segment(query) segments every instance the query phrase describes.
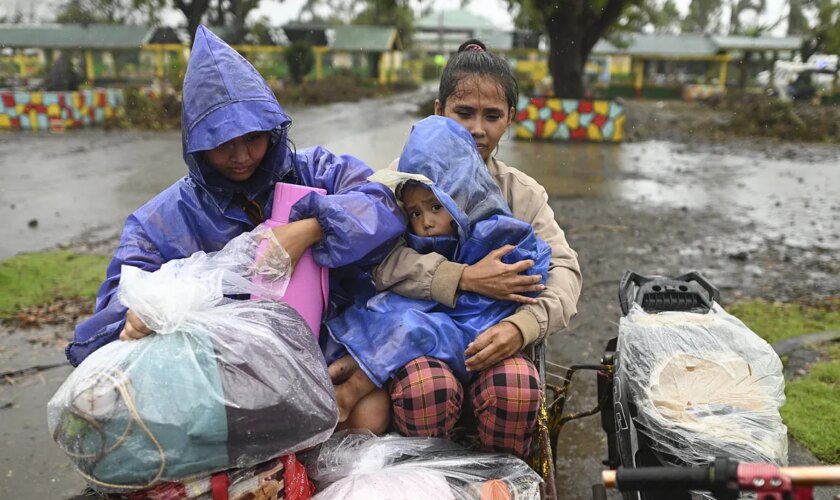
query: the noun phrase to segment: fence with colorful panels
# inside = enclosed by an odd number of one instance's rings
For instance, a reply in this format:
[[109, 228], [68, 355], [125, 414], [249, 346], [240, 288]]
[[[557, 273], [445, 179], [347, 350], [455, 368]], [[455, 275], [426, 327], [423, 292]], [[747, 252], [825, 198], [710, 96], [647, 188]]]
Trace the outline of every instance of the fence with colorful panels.
[[31, 130], [47, 130], [51, 128], [70, 128], [101, 124], [106, 120], [114, 117], [121, 111], [123, 102], [123, 93], [121, 89], [96, 89], [69, 92], [48, 92], [4, 91], [0, 92], [0, 129]]
[[515, 129], [517, 138], [563, 141], [621, 142], [624, 137], [625, 107], [616, 101], [604, 100], [589, 100], [563, 99], [547, 97], [520, 97], [515, 114]]

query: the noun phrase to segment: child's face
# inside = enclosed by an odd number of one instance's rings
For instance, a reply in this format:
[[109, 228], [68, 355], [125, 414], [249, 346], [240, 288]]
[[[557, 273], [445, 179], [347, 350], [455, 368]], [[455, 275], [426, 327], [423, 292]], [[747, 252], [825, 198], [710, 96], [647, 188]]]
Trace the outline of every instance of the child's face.
[[235, 182], [242, 182], [248, 180], [259, 167], [268, 148], [269, 142], [269, 132], [252, 132], [230, 140], [213, 149], [205, 152], [206, 160], [221, 174], [228, 179]]
[[451, 235], [454, 231], [452, 224], [452, 218], [448, 212], [435, 197], [431, 190], [421, 186], [414, 185], [403, 188], [403, 200], [411, 229], [413, 233], [419, 236], [436, 236]]
[[445, 109], [441, 109], [440, 102], [436, 100], [435, 107], [435, 114], [445, 116], [456, 120], [471, 133], [478, 147], [478, 152], [486, 162], [498, 144], [501, 138], [511, 123], [513, 110], [508, 105], [504, 92], [494, 79], [489, 77], [469, 76], [460, 80], [454, 92], [447, 98]]

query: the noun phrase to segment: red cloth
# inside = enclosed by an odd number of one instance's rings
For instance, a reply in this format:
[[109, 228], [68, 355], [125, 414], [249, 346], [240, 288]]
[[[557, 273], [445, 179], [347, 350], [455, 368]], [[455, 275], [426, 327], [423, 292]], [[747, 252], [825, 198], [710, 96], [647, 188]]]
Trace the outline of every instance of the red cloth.
[[229, 500], [228, 491], [230, 484], [230, 480], [225, 472], [221, 472], [211, 476], [211, 482], [212, 500]]
[[282, 457], [284, 468], [284, 500], [308, 500], [315, 492], [315, 488], [308, 477], [305, 468], [296, 458], [297, 457], [293, 454]]

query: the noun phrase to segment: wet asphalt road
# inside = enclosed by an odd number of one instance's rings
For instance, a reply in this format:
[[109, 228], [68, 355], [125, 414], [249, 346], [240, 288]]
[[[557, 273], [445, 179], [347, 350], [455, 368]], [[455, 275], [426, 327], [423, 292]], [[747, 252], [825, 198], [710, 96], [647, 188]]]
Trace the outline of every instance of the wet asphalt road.
[[[579, 252], [585, 283], [577, 318], [569, 329], [550, 338], [549, 360], [560, 365], [597, 361], [606, 340], [615, 334], [618, 315], [614, 284], [628, 267], [646, 274], [676, 274], [693, 268], [703, 272], [722, 288], [724, 303], [743, 297], [795, 298], [810, 294], [840, 294], [840, 167], [840, 150], [817, 158], [773, 155], [773, 144], [761, 143], [753, 150], [733, 147], [652, 142], [619, 145], [527, 143], [505, 139], [497, 156], [537, 178], [547, 189], [559, 223], [566, 230], [570, 244]], [[128, 214], [185, 173], [180, 150], [180, 134], [90, 130], [59, 135], [0, 134], [0, 258], [84, 239], [112, 239]], [[0, 383], [0, 495], [4, 498], [63, 498], [79, 491], [84, 484], [46, 433], [46, 402], [71, 369], [63, 367]], [[336, 153], [355, 154], [375, 168], [382, 168], [398, 155], [409, 132], [418, 95], [400, 96], [357, 103], [288, 110], [294, 121], [291, 136], [298, 148], [321, 144]], [[596, 418], [569, 424], [561, 439], [558, 469], [562, 498], [588, 498], [590, 485], [598, 478], [604, 443]], [[32, 337], [53, 332], [0, 332], [0, 372], [62, 361], [63, 355], [56, 343], [31, 344]], [[583, 379], [577, 384], [568, 408], [584, 409], [594, 401], [594, 380]], [[54, 334], [66, 337], [72, 332], [59, 331]]]

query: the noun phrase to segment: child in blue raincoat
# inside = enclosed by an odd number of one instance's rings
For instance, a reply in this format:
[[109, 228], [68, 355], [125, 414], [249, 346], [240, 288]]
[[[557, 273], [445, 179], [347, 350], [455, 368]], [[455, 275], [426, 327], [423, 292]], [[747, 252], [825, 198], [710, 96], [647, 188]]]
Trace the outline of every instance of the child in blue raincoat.
[[318, 146], [295, 153], [288, 140], [289, 120], [268, 85], [248, 61], [201, 25], [197, 31], [183, 86], [182, 134], [183, 156], [189, 173], [128, 217], [117, 248], [97, 296], [94, 316], [76, 327], [75, 337], [65, 353], [75, 367], [96, 349], [119, 338], [136, 340], [152, 333], [132, 311], [126, 309], [117, 298], [121, 266], [128, 265], [152, 272], [168, 261], [187, 257], [198, 251], [216, 252], [237, 235], [251, 230], [270, 217], [274, 187], [278, 181], [326, 189], [329, 196], [307, 195], [293, 207], [290, 224], [273, 229], [275, 234], [294, 262], [311, 246], [317, 264], [331, 269], [330, 316], [367, 289], [370, 279], [367, 268], [381, 260], [404, 229], [403, 217], [389, 188], [366, 180], [373, 171], [358, 159], [348, 156], [337, 156]]
[[[421, 253], [435, 252], [452, 261], [472, 265], [492, 251], [507, 244], [515, 248], [503, 258], [507, 264], [531, 259], [535, 264], [525, 274], [540, 275], [543, 284], [547, 275], [552, 250], [544, 241], [536, 237], [531, 226], [513, 217], [499, 188], [491, 179], [470, 133], [455, 121], [445, 117], [433, 116], [417, 122], [399, 159], [398, 172], [380, 171], [371, 178], [390, 185], [404, 205], [411, 230], [405, 234], [407, 245]], [[348, 350], [361, 369], [336, 388], [341, 420], [345, 420], [358, 400], [376, 387], [381, 387], [406, 363], [421, 356], [429, 356], [445, 362], [462, 382], [468, 382], [472, 375], [466, 368], [465, 350], [477, 336], [513, 313], [519, 303], [493, 299], [474, 293], [460, 293], [454, 308], [436, 302], [404, 297], [392, 292], [384, 292], [370, 299], [365, 306], [353, 306], [327, 323], [331, 336]], [[348, 357], [338, 363], [349, 363]]]

